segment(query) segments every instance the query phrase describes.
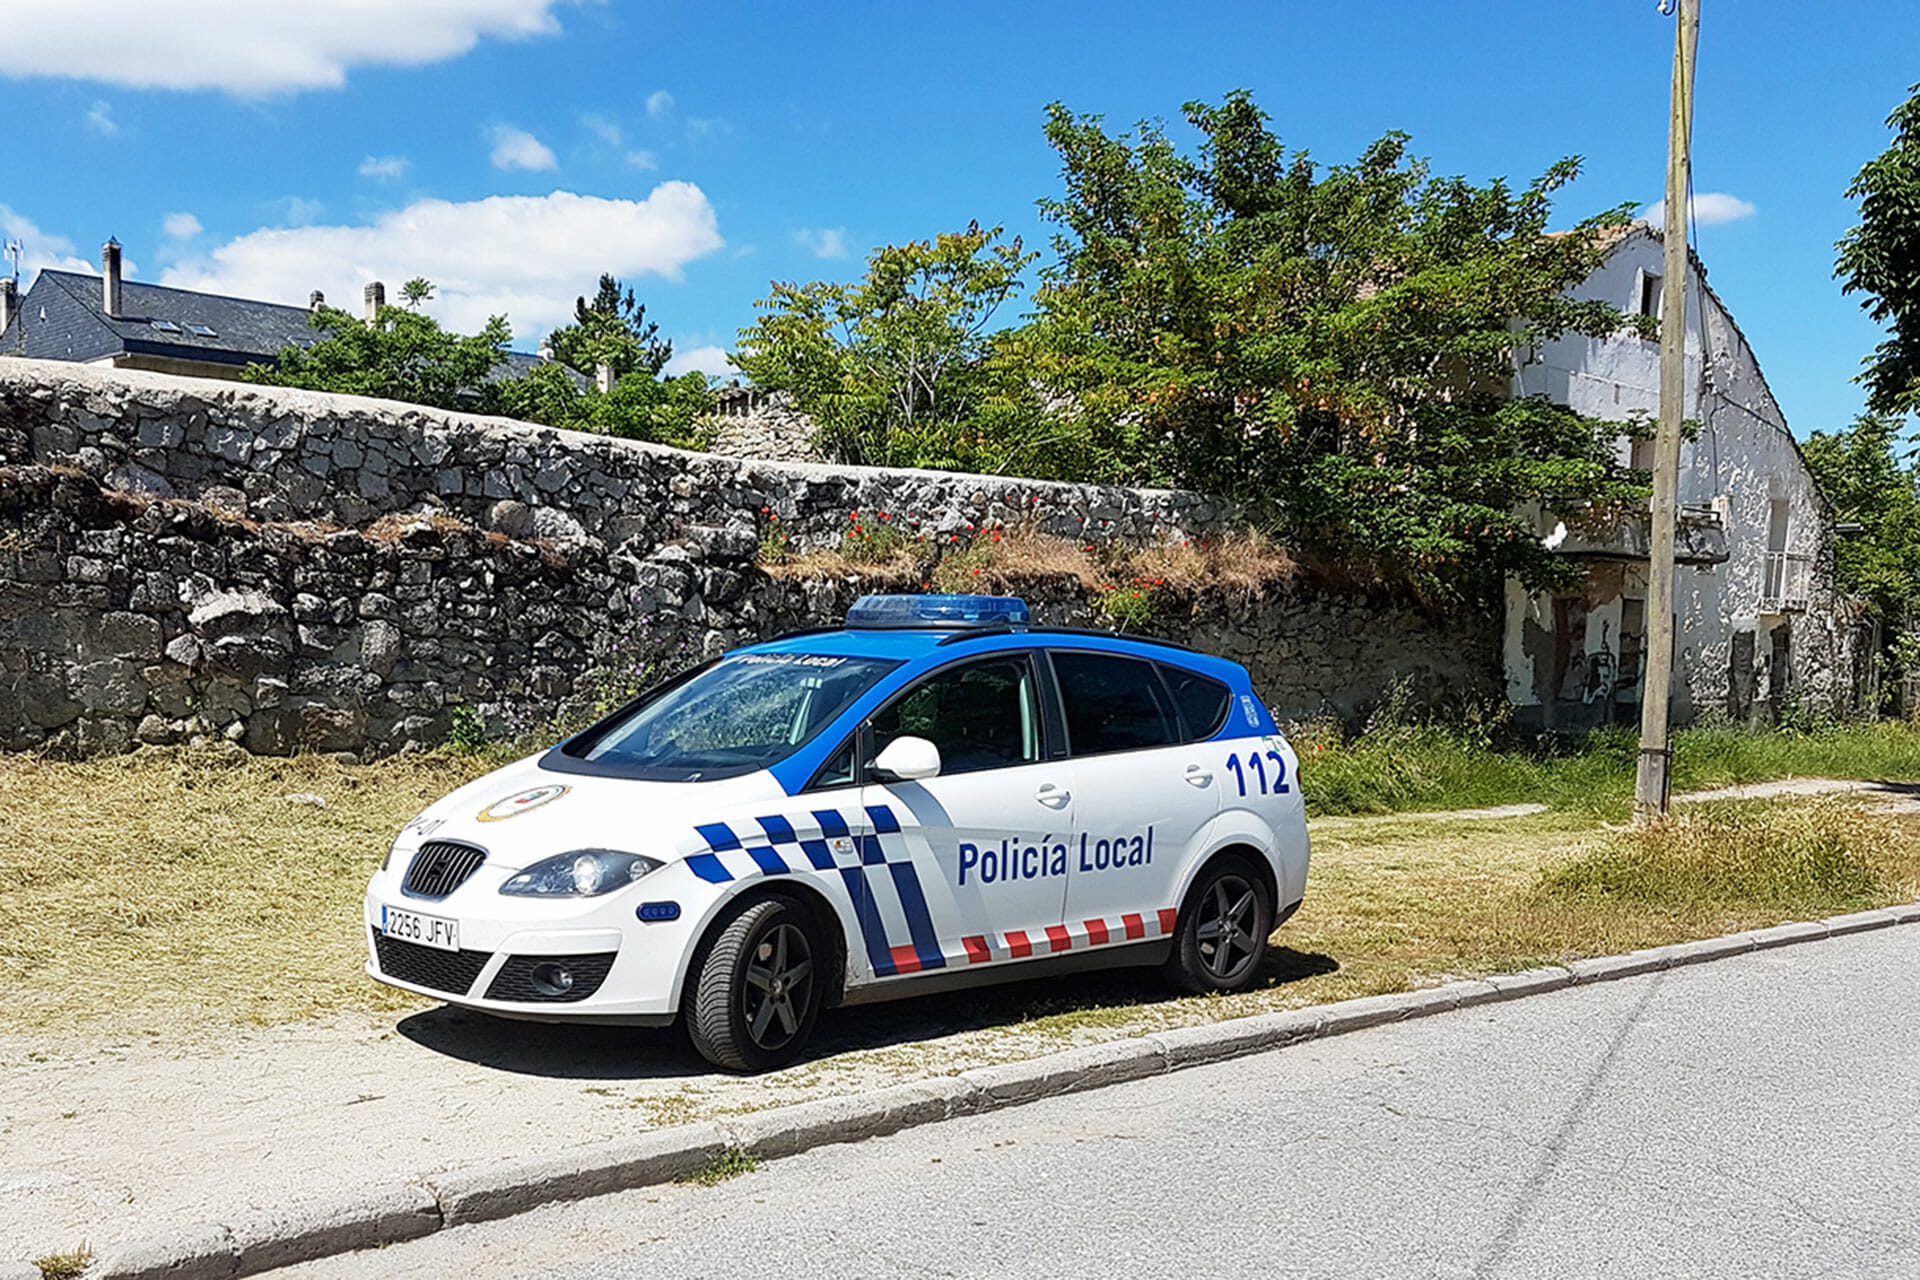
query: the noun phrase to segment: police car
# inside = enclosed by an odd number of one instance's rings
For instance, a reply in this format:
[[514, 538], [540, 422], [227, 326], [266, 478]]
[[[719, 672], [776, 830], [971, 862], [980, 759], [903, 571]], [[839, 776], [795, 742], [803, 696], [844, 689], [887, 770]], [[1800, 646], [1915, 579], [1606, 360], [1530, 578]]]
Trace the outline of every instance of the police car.
[[1309, 858], [1296, 757], [1238, 664], [1150, 640], [1032, 626], [1025, 602], [995, 596], [868, 596], [849, 612], [846, 629], [798, 634], [740, 650], [676, 678], [552, 749], [481, 778], [437, 802], [402, 830], [365, 895], [370, 976], [397, 987], [505, 1017], [663, 1025], [683, 1017], [694, 1044], [715, 1065], [740, 1071], [771, 1069], [800, 1055], [823, 1008], [1088, 966], [1157, 965], [1187, 991], [1240, 991], [1257, 981], [1269, 933], [1301, 904]]

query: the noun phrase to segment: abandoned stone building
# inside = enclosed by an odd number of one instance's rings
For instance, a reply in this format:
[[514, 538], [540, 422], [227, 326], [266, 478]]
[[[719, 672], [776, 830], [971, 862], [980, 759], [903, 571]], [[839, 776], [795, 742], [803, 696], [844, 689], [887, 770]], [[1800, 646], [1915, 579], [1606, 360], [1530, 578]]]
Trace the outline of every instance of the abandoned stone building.
[[[1776, 718], [1797, 706], [1844, 713], [1868, 699], [1874, 641], [1856, 607], [1835, 593], [1834, 523], [1750, 346], [1695, 255], [1688, 255], [1685, 419], [1695, 425], [1682, 442], [1674, 678], [1674, 717], [1681, 723], [1722, 716], [1739, 723]], [[1508, 693], [1523, 722], [1564, 729], [1638, 719], [1643, 669], [1649, 541], [1647, 518], [1596, 525], [1574, 511], [1542, 514], [1541, 536], [1585, 568], [1583, 586], [1552, 594], [1531, 594], [1510, 582], [1505, 605], [1504, 663]], [[1514, 376], [1515, 394], [1540, 395], [1592, 417], [1625, 423], [1654, 420], [1659, 408], [1658, 342], [1624, 332], [1604, 339], [1572, 334], [1529, 352]], [[1638, 223], [1618, 235], [1606, 262], [1575, 294], [1644, 315], [1659, 315], [1663, 245], [1659, 230]], [[1649, 467], [1653, 442], [1624, 431], [1618, 445], [1621, 461]]]

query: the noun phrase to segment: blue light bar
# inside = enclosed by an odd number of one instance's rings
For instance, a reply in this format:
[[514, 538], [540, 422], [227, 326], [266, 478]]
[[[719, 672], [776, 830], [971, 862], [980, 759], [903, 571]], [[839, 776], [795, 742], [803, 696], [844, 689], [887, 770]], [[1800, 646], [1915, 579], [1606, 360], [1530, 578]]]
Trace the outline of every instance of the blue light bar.
[[849, 610], [846, 621], [851, 629], [963, 628], [1026, 625], [1031, 620], [1027, 602], [1018, 598], [993, 596], [932, 594], [928, 595], [869, 595], [861, 597]]

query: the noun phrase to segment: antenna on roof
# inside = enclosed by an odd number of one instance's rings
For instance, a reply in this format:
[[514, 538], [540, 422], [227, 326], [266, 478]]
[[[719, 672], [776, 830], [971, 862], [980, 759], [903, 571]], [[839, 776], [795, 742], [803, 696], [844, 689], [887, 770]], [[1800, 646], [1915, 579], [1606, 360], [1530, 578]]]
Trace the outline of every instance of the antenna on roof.
[[4, 244], [4, 255], [11, 264], [11, 275], [16, 284], [19, 282], [21, 266], [24, 255], [24, 244], [19, 238], [10, 238]]

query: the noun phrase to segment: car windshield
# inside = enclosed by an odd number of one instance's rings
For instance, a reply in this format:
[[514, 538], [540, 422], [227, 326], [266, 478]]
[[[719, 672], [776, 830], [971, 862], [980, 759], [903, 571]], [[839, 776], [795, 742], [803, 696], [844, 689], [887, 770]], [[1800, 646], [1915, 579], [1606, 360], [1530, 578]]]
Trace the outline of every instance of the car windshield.
[[731, 657], [644, 702], [610, 724], [563, 746], [562, 754], [624, 776], [671, 781], [717, 780], [767, 768], [792, 754], [818, 734], [897, 663], [879, 659], [813, 654], [745, 654]]

